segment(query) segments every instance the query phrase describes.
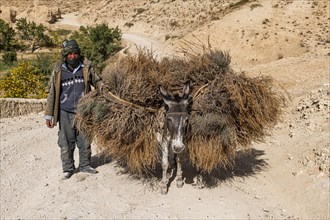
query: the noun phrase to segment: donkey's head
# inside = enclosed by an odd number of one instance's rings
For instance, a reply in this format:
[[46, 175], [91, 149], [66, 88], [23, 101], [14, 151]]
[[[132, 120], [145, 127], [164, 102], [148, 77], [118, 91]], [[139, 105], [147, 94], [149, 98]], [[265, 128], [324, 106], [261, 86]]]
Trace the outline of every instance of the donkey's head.
[[164, 133], [167, 138], [169, 138], [169, 144], [174, 153], [181, 153], [185, 148], [185, 146], [189, 124], [188, 122], [190, 114], [189, 109], [190, 81], [187, 81], [184, 86], [182, 96], [176, 95], [169, 95], [167, 91], [160, 86], [160, 92], [163, 98], [165, 105], [166, 112], [164, 126]]

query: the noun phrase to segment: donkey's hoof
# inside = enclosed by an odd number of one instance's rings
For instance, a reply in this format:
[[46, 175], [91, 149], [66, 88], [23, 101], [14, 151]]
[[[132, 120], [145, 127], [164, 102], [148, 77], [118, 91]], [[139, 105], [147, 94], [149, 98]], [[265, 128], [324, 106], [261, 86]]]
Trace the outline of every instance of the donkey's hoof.
[[168, 192], [168, 191], [167, 187], [161, 187], [161, 193], [162, 195], [166, 195]]
[[177, 179], [176, 184], [178, 188], [182, 188], [183, 186], [183, 181], [182, 180], [178, 180]]
[[201, 189], [205, 188], [205, 187], [204, 183], [202, 183], [198, 185], [198, 188]]

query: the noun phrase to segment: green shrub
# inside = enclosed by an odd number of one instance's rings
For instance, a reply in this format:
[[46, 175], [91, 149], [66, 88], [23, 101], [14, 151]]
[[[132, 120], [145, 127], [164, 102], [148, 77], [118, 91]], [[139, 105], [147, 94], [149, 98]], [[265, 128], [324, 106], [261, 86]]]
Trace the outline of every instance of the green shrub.
[[18, 62], [18, 66], [13, 68], [6, 74], [0, 77], [0, 94], [2, 94], [2, 97], [13, 98], [46, 98], [46, 91], [44, 86], [42, 82], [44, 77], [36, 67], [31, 64], [32, 63], [27, 61], [23, 61], [19, 63]]
[[9, 66], [13, 65], [13, 63], [17, 61], [17, 55], [16, 51], [6, 51], [2, 56], [3, 62], [4, 64]]
[[15, 38], [16, 33], [15, 33], [14, 29], [9, 26], [9, 24], [4, 21], [5, 20], [0, 19], [0, 52], [3, 51], [9, 51], [21, 49], [22, 47], [19, 43]]
[[56, 54], [38, 54], [36, 58], [37, 59], [35, 59], [31, 61], [33, 66], [37, 68], [40, 73], [43, 77], [42, 82], [45, 88], [46, 87], [50, 78], [51, 73], [53, 69], [53, 64], [59, 60], [60, 58], [60, 54], [58, 53]]
[[72, 38], [77, 40], [84, 56], [93, 61], [95, 67], [96, 67], [101, 71], [105, 65], [104, 64], [107, 59], [112, 55], [119, 51], [122, 47], [121, 46], [121, 38], [122, 34], [120, 29], [118, 27], [114, 28], [109, 28], [107, 24], [99, 24], [94, 27], [85, 27], [81, 26], [79, 30], [74, 32]]

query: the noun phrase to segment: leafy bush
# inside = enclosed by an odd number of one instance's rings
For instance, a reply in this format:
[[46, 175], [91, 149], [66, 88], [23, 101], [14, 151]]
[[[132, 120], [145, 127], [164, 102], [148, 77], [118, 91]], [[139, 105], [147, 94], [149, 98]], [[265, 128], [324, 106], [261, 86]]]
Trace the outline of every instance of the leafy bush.
[[71, 30], [63, 29], [59, 29], [55, 31], [53, 32], [56, 32], [58, 35], [63, 36], [67, 36], [73, 32]]
[[81, 26], [79, 30], [74, 32], [72, 38], [77, 40], [84, 56], [93, 61], [94, 65], [101, 70], [104, 68], [105, 61], [112, 55], [119, 51], [122, 47], [120, 42], [122, 34], [120, 29], [118, 27], [114, 28], [109, 28], [107, 24], [99, 24], [94, 27], [85, 27]]
[[32, 63], [27, 61], [23, 61], [18, 64], [18, 66], [11, 69], [7, 74], [3, 75], [0, 79], [0, 89], [2, 96], [8, 98], [8, 97], [15, 98], [46, 98], [46, 91], [44, 86], [42, 82], [44, 77], [36, 67], [31, 64]]
[[17, 55], [16, 51], [6, 51], [2, 56], [3, 62], [4, 64], [10, 66], [16, 61], [17, 61]]
[[16, 50], [21, 48], [21, 46], [15, 38], [16, 32], [15, 34], [15, 30], [9, 26], [9, 24], [4, 21], [5, 20], [0, 19], [0, 52], [3, 51], [7, 51]]
[[45, 88], [46, 87], [50, 78], [51, 73], [53, 69], [53, 64], [60, 59], [60, 57], [59, 53], [57, 54], [38, 54], [36, 58], [37, 59], [35, 59], [31, 61], [33, 66], [37, 68], [40, 73], [43, 77], [42, 82]]

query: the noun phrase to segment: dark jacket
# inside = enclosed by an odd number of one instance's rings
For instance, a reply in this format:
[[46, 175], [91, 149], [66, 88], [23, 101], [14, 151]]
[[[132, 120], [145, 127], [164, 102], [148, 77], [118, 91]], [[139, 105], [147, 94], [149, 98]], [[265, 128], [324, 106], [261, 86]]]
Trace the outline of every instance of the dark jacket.
[[[61, 69], [62, 63], [60, 63], [56, 65], [52, 72], [48, 87], [47, 107], [46, 108], [45, 115], [48, 116], [53, 116], [53, 121], [55, 126], [59, 120], [60, 99], [61, 81]], [[83, 71], [85, 87], [85, 94], [86, 94], [91, 91], [92, 87], [92, 86], [97, 89], [99, 88], [102, 82], [101, 77], [96, 73], [89, 60], [85, 59], [83, 63], [84, 67], [83, 66]]]

